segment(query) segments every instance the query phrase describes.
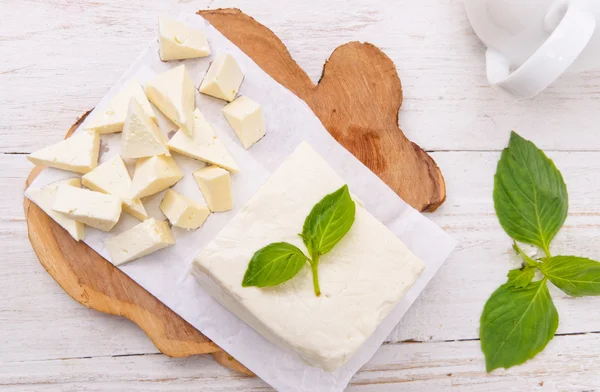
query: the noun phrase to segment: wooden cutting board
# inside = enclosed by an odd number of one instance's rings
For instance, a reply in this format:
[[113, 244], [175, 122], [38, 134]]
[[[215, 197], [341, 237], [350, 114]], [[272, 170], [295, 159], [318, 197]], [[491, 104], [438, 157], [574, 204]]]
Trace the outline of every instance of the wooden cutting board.
[[[222, 9], [198, 12], [257, 63], [265, 72], [306, 102], [333, 136], [393, 189], [399, 196], [420, 211], [433, 211], [445, 201], [445, 181], [434, 160], [418, 146], [407, 139], [398, 126], [398, 112], [402, 103], [402, 87], [393, 61], [372, 44], [353, 42], [338, 47], [327, 61], [318, 85], [314, 85], [304, 71], [294, 62], [284, 44], [267, 28], [237, 9]], [[127, 317], [143, 329], [158, 349], [166, 355], [177, 357], [210, 353], [223, 365], [247, 374], [253, 374], [123, 273], [84, 244], [79, 243], [35, 205], [25, 199], [24, 205], [30, 241], [42, 265], [66, 292], [83, 305], [103, 312]], [[27, 180], [27, 187], [43, 169], [37, 166]], [[89, 112], [73, 125], [67, 134], [68, 138]]]

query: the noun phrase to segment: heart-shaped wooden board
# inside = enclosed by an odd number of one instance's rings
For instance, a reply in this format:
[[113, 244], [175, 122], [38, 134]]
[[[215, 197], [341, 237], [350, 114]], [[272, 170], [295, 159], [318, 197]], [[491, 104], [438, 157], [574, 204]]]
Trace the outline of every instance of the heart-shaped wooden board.
[[[315, 86], [304, 71], [294, 62], [285, 46], [272, 31], [237, 9], [221, 9], [198, 12], [209, 22], [257, 63], [265, 72], [306, 102], [331, 134], [393, 189], [401, 197], [419, 211], [433, 211], [445, 201], [445, 185], [441, 172], [431, 157], [418, 146], [407, 139], [398, 126], [398, 112], [402, 103], [402, 87], [394, 63], [382, 52], [371, 44], [352, 42], [338, 47], [326, 62], [320, 82]], [[35, 205], [26, 199], [24, 205], [30, 241], [42, 265], [66, 292], [83, 305], [108, 313], [127, 317], [142, 328], [159, 350], [168, 356], [179, 357], [210, 353], [223, 365], [247, 374], [253, 374], [123, 273], [83, 243], [79, 243]], [[37, 166], [27, 180], [27, 187], [43, 169]], [[67, 132], [67, 138], [84, 119], [87, 113]]]

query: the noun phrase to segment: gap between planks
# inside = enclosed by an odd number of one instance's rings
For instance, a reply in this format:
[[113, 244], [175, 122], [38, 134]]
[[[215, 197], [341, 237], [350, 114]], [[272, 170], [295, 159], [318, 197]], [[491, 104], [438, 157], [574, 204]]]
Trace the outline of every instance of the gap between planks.
[[[429, 154], [432, 153], [495, 153], [499, 153], [503, 151], [503, 149], [426, 149], [425, 152]], [[600, 149], [544, 149], [543, 151], [546, 153], [560, 152], [561, 153], [599, 153]], [[34, 151], [29, 152], [21, 151], [9, 151], [7, 152], [0, 152], [0, 155], [28, 155]], [[535, 143], [535, 139], [531, 141]]]
[[[79, 356], [69, 357], [47, 358], [38, 359], [7, 361], [0, 362], [0, 366], [3, 363], [11, 363], [15, 364], [22, 363], [60, 361], [81, 360], [86, 360], [102, 358], [122, 358], [137, 357], [160, 356], [164, 356], [164, 354], [159, 352], [140, 352], [136, 353], [119, 354], [109, 355]], [[479, 338], [462, 338], [460, 339], [430, 340], [419, 340], [409, 339], [397, 342], [387, 342], [382, 343], [382, 346], [397, 346], [417, 344], [430, 344], [432, 345], [450, 343], [461, 343], [476, 342], [480, 340]], [[555, 337], [563, 337], [578, 336], [600, 334], [600, 331], [590, 331], [588, 332], [581, 332], [559, 333], [555, 334]]]

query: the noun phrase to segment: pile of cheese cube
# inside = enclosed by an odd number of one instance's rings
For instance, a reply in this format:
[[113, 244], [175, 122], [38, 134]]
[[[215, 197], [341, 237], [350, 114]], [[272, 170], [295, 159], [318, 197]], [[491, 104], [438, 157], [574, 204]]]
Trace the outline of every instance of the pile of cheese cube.
[[[130, 79], [103, 110], [93, 112], [84, 129], [77, 132], [71, 137], [27, 156], [32, 163], [84, 174], [80, 177], [54, 183], [40, 189], [28, 189], [27, 196], [73, 236], [77, 240], [83, 240], [85, 224], [103, 231], [110, 231], [117, 223], [123, 210], [143, 222], [130, 229], [105, 241], [112, 263], [118, 265], [138, 258], [173, 244], [174, 240], [169, 223], [148, 217], [142, 198], [167, 190], [159, 207], [173, 226], [189, 229], [196, 229], [202, 226], [211, 213], [232, 210], [231, 182], [230, 174], [240, 171], [236, 162], [199, 110], [195, 106], [195, 87], [184, 64], [152, 77], [144, 89], [136, 79]], [[237, 135], [246, 150], [266, 134], [261, 106], [250, 98], [243, 96], [236, 97], [244, 75], [235, 59], [229, 54], [216, 54], [199, 88], [200, 92], [229, 102], [221, 111]], [[159, 40], [161, 61], [207, 57], [211, 53], [205, 33], [162, 15], [159, 19]], [[204, 205], [171, 189], [184, 175], [171, 155], [171, 151], [205, 162], [207, 166], [192, 173], [206, 201]], [[120, 153], [99, 166], [100, 134], [122, 132]], [[160, 129], [151, 103], [180, 129], [169, 141]], [[137, 159], [132, 179], [129, 174], [123, 159]]]

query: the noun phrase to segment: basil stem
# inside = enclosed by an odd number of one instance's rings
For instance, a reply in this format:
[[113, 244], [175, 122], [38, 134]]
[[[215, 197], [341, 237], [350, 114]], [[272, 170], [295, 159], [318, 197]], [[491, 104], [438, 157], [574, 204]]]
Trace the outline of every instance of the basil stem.
[[314, 290], [316, 296], [320, 296], [321, 294], [319, 283], [318, 272], [319, 255], [315, 255], [311, 261], [310, 261], [312, 273]]

